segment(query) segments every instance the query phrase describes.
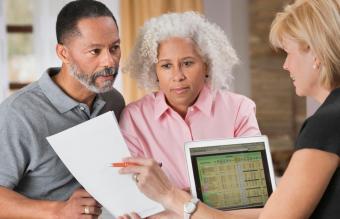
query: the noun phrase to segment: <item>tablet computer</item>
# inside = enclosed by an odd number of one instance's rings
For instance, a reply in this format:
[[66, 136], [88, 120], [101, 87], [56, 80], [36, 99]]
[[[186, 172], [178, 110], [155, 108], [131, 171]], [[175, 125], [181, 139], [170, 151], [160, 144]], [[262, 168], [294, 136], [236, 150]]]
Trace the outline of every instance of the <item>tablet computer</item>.
[[185, 143], [185, 150], [191, 190], [193, 196], [197, 197], [203, 202], [212, 207], [222, 210], [226, 210], [263, 207], [270, 195], [276, 187], [275, 179], [269, 145], [267, 136], [258, 136], [256, 137], [250, 137], [197, 141], [189, 142]]

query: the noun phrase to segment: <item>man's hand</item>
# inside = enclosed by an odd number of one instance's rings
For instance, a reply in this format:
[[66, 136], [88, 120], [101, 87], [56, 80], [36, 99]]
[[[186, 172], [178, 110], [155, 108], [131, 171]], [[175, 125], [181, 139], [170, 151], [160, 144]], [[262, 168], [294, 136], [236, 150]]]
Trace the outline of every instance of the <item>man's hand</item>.
[[96, 219], [102, 212], [101, 207], [102, 207], [88, 192], [83, 189], [77, 189], [72, 195], [69, 199], [68, 201], [61, 203], [58, 212], [56, 212], [56, 218], [61, 219], [73, 219], [77, 218], [88, 219]]

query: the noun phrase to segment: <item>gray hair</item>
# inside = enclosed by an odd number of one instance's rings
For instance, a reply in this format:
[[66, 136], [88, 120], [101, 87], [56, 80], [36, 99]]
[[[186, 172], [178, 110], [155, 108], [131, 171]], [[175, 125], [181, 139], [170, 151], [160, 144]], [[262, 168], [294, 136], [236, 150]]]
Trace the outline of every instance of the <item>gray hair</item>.
[[233, 78], [231, 71], [234, 65], [239, 61], [236, 54], [223, 30], [218, 26], [208, 21], [200, 14], [193, 12], [187, 12], [183, 13], [170, 13], [148, 20], [140, 30], [134, 47], [129, 57], [122, 70], [123, 73], [129, 73], [137, 82], [139, 86], [148, 89], [159, 88], [155, 69], [155, 65], [158, 61], [157, 56], [158, 47], [161, 42], [172, 37], [177, 37], [190, 38], [195, 43], [199, 53], [208, 66], [208, 78], [207, 83], [214, 89], [224, 88], [229, 89]]

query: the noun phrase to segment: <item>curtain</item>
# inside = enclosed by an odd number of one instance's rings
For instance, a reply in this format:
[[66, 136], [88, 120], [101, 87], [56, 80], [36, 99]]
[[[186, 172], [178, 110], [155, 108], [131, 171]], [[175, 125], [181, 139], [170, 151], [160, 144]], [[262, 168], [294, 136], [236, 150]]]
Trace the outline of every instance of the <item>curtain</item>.
[[4, 0], [0, 0], [0, 103], [5, 99], [8, 94], [9, 88], [8, 74], [7, 63], [7, 41], [6, 32], [5, 11], [5, 4]]
[[33, 24], [33, 50], [36, 63], [36, 71], [37, 76], [41, 75], [47, 68], [52, 67], [57, 67], [61, 65], [61, 64], [56, 54], [55, 46], [57, 41], [56, 42], [55, 26], [56, 18], [58, 13], [62, 7], [67, 1], [63, 0], [53, 1], [37, 0], [32, 1], [34, 5]]
[[[132, 47], [133, 47], [134, 41], [138, 33], [139, 28], [143, 25], [144, 21], [152, 17], [161, 15], [161, 14], [169, 12], [181, 12], [193, 10], [193, 11], [197, 11], [202, 13], [203, 9], [203, 5], [202, 0], [134, 0], [121, 0], [121, 7], [120, 11], [121, 15], [121, 28], [122, 50], [122, 63], [127, 58]], [[136, 81], [132, 79], [129, 75], [123, 75], [123, 92], [125, 99], [127, 103], [134, 101], [140, 98], [150, 91], [147, 91], [137, 87]]]

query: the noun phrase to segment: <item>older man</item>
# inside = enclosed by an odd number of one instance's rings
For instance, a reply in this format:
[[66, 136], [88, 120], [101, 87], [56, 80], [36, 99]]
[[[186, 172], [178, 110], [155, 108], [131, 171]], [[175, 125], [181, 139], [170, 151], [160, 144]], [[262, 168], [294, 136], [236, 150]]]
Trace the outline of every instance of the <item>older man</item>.
[[97, 218], [101, 211], [101, 206], [84, 190], [79, 188], [79, 184], [66, 168], [45, 139], [45, 137], [56, 133], [88, 120], [113, 109], [117, 118], [125, 104], [122, 95], [112, 87], [114, 81], [117, 74], [120, 57], [120, 40], [116, 20], [108, 8], [100, 2], [88, 0], [78, 0], [66, 4], [58, 15], [56, 29], [58, 43], [55, 50], [62, 63], [61, 68], [51, 68], [46, 71], [39, 80], [22, 89], [3, 102], [0, 107], [0, 218]]

